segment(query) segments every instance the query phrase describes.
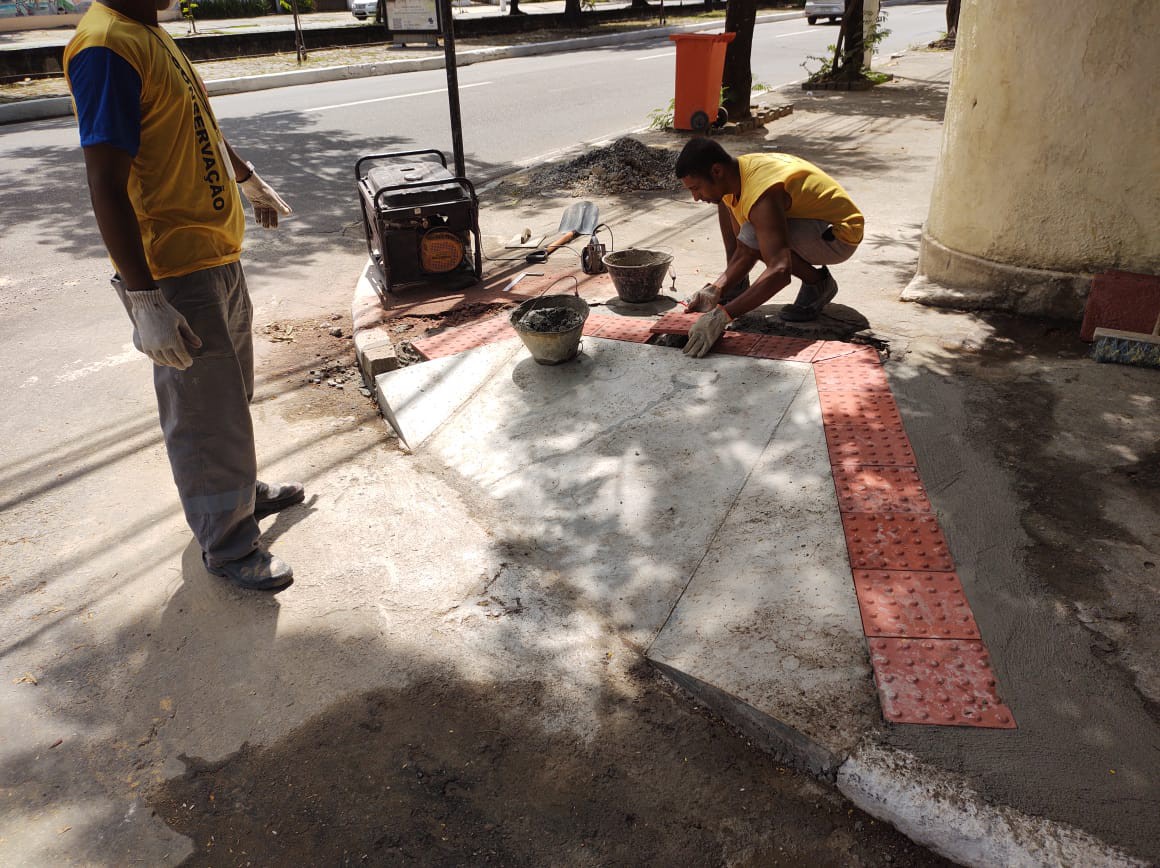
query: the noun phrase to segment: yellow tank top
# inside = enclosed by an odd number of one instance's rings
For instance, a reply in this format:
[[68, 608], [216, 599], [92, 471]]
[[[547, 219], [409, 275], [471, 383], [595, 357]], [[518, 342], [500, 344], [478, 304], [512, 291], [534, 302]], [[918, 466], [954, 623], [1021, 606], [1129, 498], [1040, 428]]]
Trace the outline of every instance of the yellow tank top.
[[105, 47], [131, 64], [141, 80], [140, 145], [130, 170], [128, 193], [138, 219], [147, 260], [155, 279], [174, 277], [238, 260], [246, 224], [240, 194], [227, 168], [228, 159], [201, 81], [164, 28], [150, 27], [121, 15], [100, 3], [94, 3], [80, 20], [75, 34], [65, 50], [63, 67], [67, 78], [69, 61], [88, 47]]
[[788, 218], [821, 220], [831, 223], [836, 238], [851, 244], [861, 243], [864, 230], [864, 217], [841, 186], [822, 170], [805, 160], [791, 155], [778, 153], [740, 155], [741, 193], [739, 197], [725, 196], [723, 200], [741, 226], [747, 222], [750, 209], [766, 191], [778, 184], [783, 186], [790, 199], [790, 205], [786, 213]]

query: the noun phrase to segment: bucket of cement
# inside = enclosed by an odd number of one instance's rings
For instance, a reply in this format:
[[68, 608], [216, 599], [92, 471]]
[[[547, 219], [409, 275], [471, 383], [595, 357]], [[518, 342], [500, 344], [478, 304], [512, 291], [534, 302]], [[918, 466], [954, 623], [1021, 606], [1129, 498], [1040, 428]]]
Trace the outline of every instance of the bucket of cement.
[[629, 248], [606, 254], [603, 259], [620, 299], [626, 303], [637, 304], [650, 302], [658, 296], [660, 289], [672, 263], [673, 256], [664, 252], [645, 249]]
[[570, 295], [552, 295], [530, 299], [515, 309], [510, 316], [510, 322], [538, 364], [553, 365], [570, 360], [577, 355], [585, 321], [589, 314], [589, 305], [581, 298]]

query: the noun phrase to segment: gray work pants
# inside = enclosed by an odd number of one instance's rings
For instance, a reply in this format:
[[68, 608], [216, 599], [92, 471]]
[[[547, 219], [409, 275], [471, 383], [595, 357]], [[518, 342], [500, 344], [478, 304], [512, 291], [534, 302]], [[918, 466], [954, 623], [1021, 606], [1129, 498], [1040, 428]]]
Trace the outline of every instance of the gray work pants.
[[247, 556], [258, 547], [259, 528], [254, 516], [256, 461], [252, 421], [249, 408], [254, 389], [251, 303], [240, 262], [231, 263], [158, 282], [163, 295], [186, 319], [203, 346], [191, 350], [193, 365], [184, 371], [165, 366], [154, 366], [154, 381], [166, 449], [187, 521], [212, 567]]

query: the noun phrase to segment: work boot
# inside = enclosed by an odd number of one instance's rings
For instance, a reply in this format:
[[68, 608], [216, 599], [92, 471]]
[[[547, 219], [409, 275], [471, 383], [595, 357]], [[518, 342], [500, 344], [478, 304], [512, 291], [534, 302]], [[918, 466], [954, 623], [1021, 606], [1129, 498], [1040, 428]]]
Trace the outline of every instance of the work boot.
[[784, 306], [780, 312], [780, 318], [788, 322], [805, 322], [815, 320], [826, 306], [836, 295], [838, 286], [824, 265], [820, 270], [822, 277], [817, 284], [803, 284], [794, 303]]
[[251, 590], [277, 590], [289, 584], [293, 576], [293, 570], [285, 562], [261, 549], [257, 549], [248, 556], [216, 566], [211, 566], [203, 552], [203, 563], [211, 574], [228, 580], [239, 587]]
[[256, 487], [254, 514], [255, 519], [260, 519], [280, 511], [292, 505], [300, 503], [304, 500], [305, 494], [303, 485], [297, 482], [268, 484], [258, 480]]

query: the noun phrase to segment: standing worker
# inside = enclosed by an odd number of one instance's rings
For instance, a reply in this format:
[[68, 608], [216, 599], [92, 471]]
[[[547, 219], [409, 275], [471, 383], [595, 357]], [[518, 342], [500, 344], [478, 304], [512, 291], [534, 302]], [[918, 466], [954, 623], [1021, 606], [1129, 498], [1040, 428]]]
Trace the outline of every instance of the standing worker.
[[[814, 320], [837, 293], [837, 285], [826, 266], [849, 260], [863, 237], [864, 217], [840, 185], [819, 168], [799, 157], [778, 153], [749, 154], [734, 158], [717, 142], [700, 136], [689, 141], [677, 159], [675, 172], [695, 200], [715, 204], [727, 258], [727, 270], [686, 301], [687, 311], [707, 313], [693, 324], [684, 353], [697, 358], [705, 355], [734, 318], [758, 307], [791, 282], [792, 275], [802, 279], [802, 286], [794, 303], [783, 308], [781, 318], [792, 323]], [[766, 267], [750, 286], [749, 272], [760, 259]]]
[[167, 452], [186, 518], [198, 541], [207, 570], [244, 588], [274, 590], [291, 582], [291, 568], [259, 547], [259, 519], [304, 500], [302, 485], [259, 483], [249, 402], [253, 393], [252, 307], [240, 261], [245, 219], [238, 185], [252, 204], [257, 222], [269, 229], [292, 210], [227, 143], [210, 108], [205, 87], [167, 32], [158, 26], [157, 11], [168, 7], [172, 0], [98, 0], [86, 12], [64, 54], [64, 69], [75, 102], [91, 200], [99, 231], [117, 272], [112, 281], [134, 325], [133, 344], [154, 362], [154, 382]]

